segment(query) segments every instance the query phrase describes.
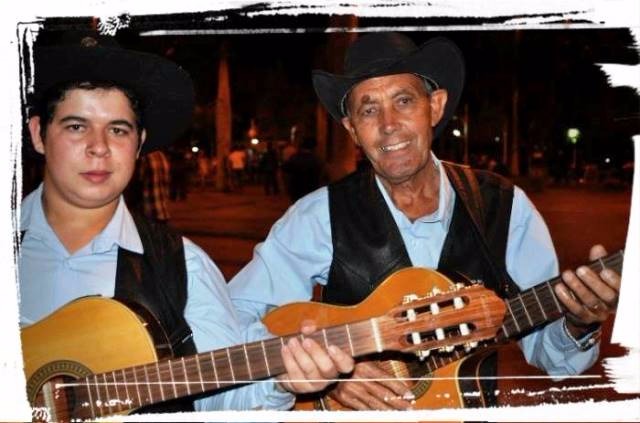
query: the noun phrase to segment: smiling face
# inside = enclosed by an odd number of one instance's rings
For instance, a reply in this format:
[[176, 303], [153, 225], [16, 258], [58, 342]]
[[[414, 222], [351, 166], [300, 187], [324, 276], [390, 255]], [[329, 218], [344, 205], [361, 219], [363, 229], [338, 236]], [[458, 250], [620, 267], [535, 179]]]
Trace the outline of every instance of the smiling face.
[[133, 173], [140, 146], [145, 137], [144, 130], [139, 137], [135, 114], [127, 97], [122, 91], [116, 88], [105, 89], [101, 88], [89, 89], [75, 88], [67, 91], [57, 105], [43, 133], [39, 116], [33, 117], [28, 124], [35, 150], [44, 155], [46, 160], [44, 180], [45, 197], [48, 202], [84, 209], [96, 209], [115, 205], [120, 195], [130, 180]]
[[441, 120], [447, 98], [446, 90], [437, 90], [429, 95], [422, 79], [412, 74], [397, 74], [368, 79], [356, 84], [350, 93], [347, 104], [348, 114], [342, 121], [355, 143], [362, 148], [377, 174], [386, 182], [395, 185], [426, 174], [425, 170], [431, 159], [430, 152], [432, 141], [433, 127]]

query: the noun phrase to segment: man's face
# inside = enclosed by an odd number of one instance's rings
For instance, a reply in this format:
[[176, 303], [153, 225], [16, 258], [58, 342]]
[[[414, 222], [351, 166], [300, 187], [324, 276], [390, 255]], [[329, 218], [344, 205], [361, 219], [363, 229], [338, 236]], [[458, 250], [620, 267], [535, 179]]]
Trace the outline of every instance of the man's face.
[[441, 120], [448, 94], [443, 90], [436, 90], [429, 97], [422, 79], [412, 74], [397, 74], [368, 79], [357, 84], [350, 92], [347, 105], [349, 113], [348, 117], [343, 118], [342, 123], [349, 132], [356, 144], [362, 148], [377, 174], [386, 181], [392, 184], [398, 184], [409, 180], [423, 170], [430, 161], [430, 152], [432, 141], [432, 128]]
[[40, 121], [38, 115], [31, 119], [29, 127], [35, 150], [45, 155], [46, 162], [44, 179], [47, 198], [53, 201], [60, 201], [72, 207], [88, 209], [96, 209], [111, 204], [117, 200], [132, 176], [139, 148], [145, 136], [144, 131], [139, 142], [135, 116], [128, 99], [119, 89], [77, 89], [68, 90], [57, 105], [51, 120], [47, 126], [44, 139], [40, 136]]

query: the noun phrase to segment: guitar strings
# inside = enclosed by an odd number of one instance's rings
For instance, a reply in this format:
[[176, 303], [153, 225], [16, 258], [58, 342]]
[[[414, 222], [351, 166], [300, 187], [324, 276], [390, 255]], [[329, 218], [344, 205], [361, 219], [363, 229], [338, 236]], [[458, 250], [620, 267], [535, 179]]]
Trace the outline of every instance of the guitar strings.
[[[122, 403], [113, 404], [114, 398], [105, 402], [100, 399], [101, 395], [99, 387], [104, 386], [107, 397], [111, 397], [108, 387], [114, 387], [118, 398], [122, 397], [121, 387], [135, 386], [139, 406], [145, 405], [145, 400], [152, 403], [160, 401], [155, 401], [150, 386], [160, 386], [160, 392], [155, 392], [157, 397], [158, 393], [164, 398], [163, 386], [172, 386], [174, 396], [166, 395], [173, 398], [187, 395], [194, 386], [194, 393], [217, 389], [222, 385], [243, 384], [255, 382], [271, 382], [250, 379], [246, 380], [240, 380], [234, 377], [227, 379], [216, 377], [215, 381], [205, 380], [201, 377], [195, 382], [175, 380], [174, 370], [183, 374], [186, 379], [191, 375], [200, 374], [202, 363], [197, 359], [190, 358], [182, 360], [178, 359], [160, 364], [156, 363], [117, 371], [127, 377], [126, 373], [127, 369], [135, 379], [140, 378], [144, 382], [119, 382], [115, 371], [110, 373], [103, 373], [104, 383], [89, 382], [89, 378], [85, 378], [83, 382], [56, 384], [56, 387], [85, 387], [91, 397], [91, 387], [95, 388], [97, 399], [96, 403], [105, 403], [108, 408], [117, 408], [123, 412]], [[533, 325], [537, 324], [526, 310], [536, 305], [545, 314], [544, 307], [558, 306], [549, 282], [557, 281], [559, 277], [546, 282], [545, 287], [551, 292], [547, 293], [538, 291], [538, 286], [524, 292], [514, 299], [509, 300], [510, 312], [515, 320], [517, 314], [520, 318], [525, 317], [531, 318]], [[225, 349], [229, 360], [231, 376], [234, 376], [233, 369], [235, 359], [231, 358], [231, 354], [238, 354], [240, 347], [246, 355], [249, 349], [257, 349], [259, 344], [262, 351], [274, 349], [272, 344], [266, 346], [268, 340], [263, 343], [252, 343], [241, 347], [236, 346]], [[622, 261], [621, 253], [605, 258], [589, 265], [594, 271], [596, 266], [605, 267], [618, 267]], [[370, 344], [372, 340], [369, 333], [356, 330], [349, 334], [349, 346], [354, 343], [360, 345], [365, 341], [364, 345]], [[338, 339], [338, 335], [336, 331], [325, 334], [327, 343], [335, 345], [345, 349], [344, 335]], [[198, 354], [203, 358], [209, 354], [213, 357], [210, 363], [213, 370], [217, 372], [218, 363], [215, 356], [216, 352]], [[404, 377], [395, 379], [406, 381], [436, 380], [434, 377], [425, 376], [417, 378]], [[131, 396], [127, 389], [126, 395], [128, 402], [125, 409], [136, 408], [136, 405], [131, 403], [137, 399], [131, 400]], [[156, 366], [155, 371], [158, 381], [149, 380], [149, 374], [150, 366]], [[86, 395], [76, 390], [76, 397], [82, 401], [87, 401]], [[146, 386], [148, 390], [148, 398], [141, 394], [139, 388], [141, 386]], [[432, 355], [428, 360], [437, 368], [436, 358]], [[172, 377], [172, 382], [160, 382], [168, 376]], [[376, 381], [382, 381], [383, 379], [359, 380], [363, 382]], [[178, 392], [178, 387], [186, 387], [186, 391]], [[245, 360], [244, 364], [250, 373], [251, 369]], [[444, 360], [439, 356], [440, 361], [450, 362], [454, 360]], [[323, 379], [310, 382], [327, 382]], [[329, 382], [336, 382], [343, 379], [333, 379]], [[266, 370], [262, 366], [255, 370]], [[181, 368], [172, 367], [177, 363]], [[213, 385], [208, 388], [204, 385]], [[456, 356], [458, 356], [458, 350], [456, 350]], [[269, 364], [265, 362], [267, 369]], [[97, 406], [102, 409], [105, 406]], [[108, 378], [113, 381], [109, 383]], [[353, 324], [354, 329], [357, 324]], [[94, 375], [94, 379], [98, 376]]]
[[[396, 380], [411, 382], [419, 382], [427, 380], [432, 381], [465, 380], [514, 380], [523, 379], [527, 380], [544, 379], [554, 379], [555, 377], [543, 375], [533, 376], [509, 375], [507, 376], [472, 376], [468, 377], [460, 376], [453, 376], [449, 377], [437, 376], [410, 377], [394, 378]], [[118, 398], [109, 398], [93, 405], [91, 417], [93, 418], [110, 415], [104, 413], [104, 408], [109, 408], [108, 413], [119, 412], [125, 411], [137, 408], [142, 404], [136, 406], [131, 399], [121, 400]], [[581, 375], [563, 375], [568, 379], [601, 379], [606, 376], [595, 374], [583, 374]], [[63, 406], [56, 408], [58, 416], [70, 416], [71, 411], [77, 411], [65, 401]], [[389, 378], [361, 378], [359, 379], [351, 379], [352, 382], [382, 382]], [[308, 380], [290, 380], [294, 382], [336, 382], [345, 381], [342, 379], [328, 379]], [[272, 383], [272, 380], [247, 380], [245, 381], [234, 381], [237, 383]], [[73, 387], [77, 385], [72, 383], [66, 383], [62, 384], [57, 384], [57, 387]], [[400, 396], [386, 397], [385, 400], [396, 399], [407, 399]], [[73, 418], [79, 418], [84, 417], [83, 415], [74, 415]], [[602, 386], [607, 387], [614, 386], [612, 384]], [[100, 413], [95, 413], [96, 407]], [[81, 411], [87, 412], [90, 410], [86, 409]], [[117, 408], [117, 410], [110, 410]]]
[[[518, 333], [536, 326], [549, 320], [548, 314], [555, 315], [565, 313], [561, 307], [552, 288], [553, 285], [561, 282], [561, 277], [557, 276], [525, 291], [508, 301], [509, 306], [508, 308], [516, 326], [516, 332]], [[610, 268], [620, 271], [623, 260], [622, 251], [592, 262], [585, 265], [595, 272], [603, 271], [606, 268]], [[541, 310], [542, 316], [534, 312], [534, 307]], [[513, 322], [507, 321], [506, 325]]]
[[[537, 380], [541, 379], [543, 380], [550, 379], [554, 380], [558, 378], [569, 379], [602, 379], [607, 377], [599, 374], [589, 374], [571, 375], [567, 374], [565, 375], [518, 375], [496, 376], [435, 376], [407, 377], [367, 378], [357, 378], [349, 379], [349, 382], [383, 382], [391, 379], [410, 382], [447, 380], [517, 380], [522, 379]], [[154, 385], [173, 385], [173, 383], [167, 382], [140, 382], [136, 384], [135, 382], [110, 383], [106, 382], [98, 382], [90, 384], [92, 386], [122, 386], [126, 385], [130, 386], [151, 384]], [[289, 382], [300, 383], [309, 382], [313, 383], [332, 382], [345, 382], [344, 378], [328, 379], [288, 379]], [[271, 379], [261, 380], [234, 380], [220, 381], [220, 383], [235, 383], [239, 384], [260, 383], [274, 383]], [[75, 384], [71, 382], [67, 383], [57, 383], [56, 388], [87, 386], [86, 384]], [[175, 385], [198, 384], [200, 382], [176, 382]], [[208, 384], [216, 382], [204, 381]]]

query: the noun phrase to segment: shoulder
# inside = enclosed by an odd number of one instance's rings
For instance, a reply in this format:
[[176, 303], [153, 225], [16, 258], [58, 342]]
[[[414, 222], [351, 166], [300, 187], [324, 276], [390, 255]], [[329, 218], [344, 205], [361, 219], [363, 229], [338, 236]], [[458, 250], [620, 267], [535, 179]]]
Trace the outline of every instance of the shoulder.
[[519, 186], [513, 185], [513, 192], [512, 219], [518, 221], [527, 220], [533, 215], [539, 215], [538, 211], [533, 203], [524, 191]]
[[503, 176], [488, 170], [471, 168], [470, 166], [464, 165], [442, 160], [441, 163], [444, 167], [450, 179], [454, 175], [458, 175], [461, 177], [467, 177], [472, 174], [474, 175], [481, 187], [486, 187], [504, 190], [513, 190], [514, 185], [511, 180]]
[[191, 240], [183, 236], [181, 239], [184, 247], [184, 254], [187, 273], [189, 281], [193, 282], [200, 281], [208, 281], [215, 284], [225, 285], [226, 281], [224, 276], [217, 266], [205, 251]]
[[327, 187], [322, 187], [297, 200], [273, 226], [269, 235], [285, 235], [288, 237], [294, 237], [297, 232], [299, 237], [306, 233], [313, 234], [318, 231], [324, 231], [329, 222], [328, 190]]
[[29, 224], [34, 208], [37, 204], [36, 201], [41, 197], [37, 194], [42, 191], [40, 189], [36, 189], [30, 193], [22, 200], [21, 205], [21, 230], [26, 230]]
[[145, 251], [149, 247], [153, 247], [161, 256], [165, 252], [171, 252], [180, 251], [183, 247], [182, 236], [180, 232], [167, 225], [159, 224], [143, 216], [136, 212], [129, 211], [142, 242], [145, 247]]
[[481, 185], [486, 185], [494, 187], [501, 190], [513, 190], [515, 186], [511, 180], [505, 177], [493, 172], [486, 170], [478, 169], [474, 169], [473, 171]]
[[[20, 231], [25, 231], [35, 223], [37, 225], [39, 220], [44, 218], [37, 216], [42, 216], [41, 207], [41, 201], [43, 186], [42, 182], [38, 187], [22, 199], [20, 207]], [[45, 219], [44, 223], [48, 224]]]

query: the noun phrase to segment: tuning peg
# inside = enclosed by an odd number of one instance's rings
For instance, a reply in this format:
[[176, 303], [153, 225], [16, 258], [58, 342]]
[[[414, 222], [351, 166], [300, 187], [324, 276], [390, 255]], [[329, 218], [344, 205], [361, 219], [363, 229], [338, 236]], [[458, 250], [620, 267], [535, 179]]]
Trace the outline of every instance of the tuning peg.
[[[454, 308], [457, 310], [464, 308], [465, 306], [464, 302], [461, 297], [454, 297], [453, 302]], [[465, 336], [470, 334], [470, 329], [466, 323], [460, 323], [459, 326], [460, 335]], [[457, 289], [462, 289], [466, 286], [461, 283], [457, 283], [456, 286]], [[465, 344], [465, 351], [469, 352], [471, 347], [468, 347], [468, 344]]]
[[473, 349], [474, 349], [478, 346], [478, 342], [476, 341], [471, 341], [473, 342], [465, 343], [464, 346], [465, 352], [469, 352]]
[[[414, 345], [417, 345], [422, 343], [421, 335], [417, 332], [411, 332], [411, 340]], [[406, 310], [406, 317], [408, 321], [415, 321], [417, 316], [414, 309], [410, 308]], [[418, 296], [414, 294], [408, 294], [403, 297], [402, 303], [405, 304], [412, 302], [418, 299]], [[429, 356], [430, 352], [429, 350], [419, 350], [415, 352], [417, 357], [421, 360]]]

